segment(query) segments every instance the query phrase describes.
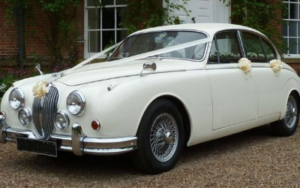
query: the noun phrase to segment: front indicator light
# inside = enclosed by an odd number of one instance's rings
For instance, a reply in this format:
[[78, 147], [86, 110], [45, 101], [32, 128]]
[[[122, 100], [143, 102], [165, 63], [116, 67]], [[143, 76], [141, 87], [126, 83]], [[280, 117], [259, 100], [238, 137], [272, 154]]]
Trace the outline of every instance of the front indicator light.
[[99, 121], [98, 120], [94, 120], [93, 122], [92, 120], [91, 126], [93, 130], [99, 130], [101, 127], [101, 125]]
[[28, 109], [21, 109], [18, 114], [18, 118], [20, 123], [24, 126], [30, 124], [32, 118], [31, 113]]
[[59, 129], [59, 130], [63, 130], [67, 128], [69, 125], [69, 118], [67, 114], [63, 112], [58, 112], [55, 117], [55, 122], [54, 120], [55, 127]]

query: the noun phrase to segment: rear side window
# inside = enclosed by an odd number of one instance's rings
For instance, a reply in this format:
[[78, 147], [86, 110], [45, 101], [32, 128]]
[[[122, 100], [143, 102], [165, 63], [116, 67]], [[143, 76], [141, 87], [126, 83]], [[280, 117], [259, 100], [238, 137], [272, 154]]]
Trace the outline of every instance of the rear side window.
[[276, 59], [275, 51], [274, 50], [269, 43], [268, 43], [264, 40], [262, 40], [262, 44], [266, 55], [267, 59], [268, 62], [274, 59]]
[[266, 56], [259, 36], [250, 33], [244, 32], [242, 32], [242, 36], [243, 44], [245, 52], [247, 58], [253, 62], [267, 62]]

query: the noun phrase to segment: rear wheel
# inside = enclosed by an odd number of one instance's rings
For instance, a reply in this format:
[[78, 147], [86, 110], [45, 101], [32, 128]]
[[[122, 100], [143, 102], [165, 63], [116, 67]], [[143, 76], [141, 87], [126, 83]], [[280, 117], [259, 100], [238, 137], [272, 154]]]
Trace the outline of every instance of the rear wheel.
[[273, 123], [271, 125], [273, 133], [278, 136], [289, 136], [293, 134], [296, 130], [298, 125], [299, 119], [299, 107], [298, 102], [299, 102], [297, 97], [295, 94], [291, 94], [288, 99], [287, 103], [287, 107], [285, 116], [283, 119]]
[[138, 150], [134, 154], [134, 161], [139, 168], [144, 172], [152, 174], [156, 174], [167, 171], [173, 168], [176, 164], [183, 149], [184, 145], [184, 131], [183, 122], [179, 111], [173, 103], [167, 100], [161, 99], [152, 103], [148, 108], [143, 116], [137, 135], [138, 139]]

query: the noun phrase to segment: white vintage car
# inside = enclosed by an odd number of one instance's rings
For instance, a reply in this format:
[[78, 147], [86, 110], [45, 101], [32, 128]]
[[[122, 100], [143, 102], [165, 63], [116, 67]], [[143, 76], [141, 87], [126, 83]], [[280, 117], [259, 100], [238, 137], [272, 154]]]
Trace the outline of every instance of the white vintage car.
[[[280, 56], [274, 46], [265, 35], [251, 28], [228, 24], [186, 24], [180, 25], [158, 27], [139, 31], [132, 34], [123, 41], [70, 69], [59, 73], [42, 75], [18, 81], [6, 92], [1, 103], [0, 124], [0, 143], [15, 142], [18, 150], [56, 157], [58, 151], [68, 151], [80, 156], [84, 154], [99, 155], [112, 155], [132, 152], [135, 163], [145, 172], [154, 174], [170, 170], [174, 167], [185, 146], [190, 146], [270, 123], [275, 134], [281, 136], [290, 136], [296, 131], [299, 118], [299, 106], [300, 80], [294, 70], [280, 60]], [[106, 53], [115, 47], [115, 49], [106, 62], [89, 64], [91, 60]]]

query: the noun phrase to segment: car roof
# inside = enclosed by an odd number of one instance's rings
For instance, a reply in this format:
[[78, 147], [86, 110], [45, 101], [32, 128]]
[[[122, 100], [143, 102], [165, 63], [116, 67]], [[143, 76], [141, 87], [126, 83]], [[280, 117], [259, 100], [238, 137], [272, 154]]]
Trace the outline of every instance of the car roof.
[[262, 35], [265, 36], [265, 35], [258, 31], [254, 29], [244, 26], [232, 24], [220, 23], [196, 23], [194, 24], [186, 24], [172, 25], [155, 27], [141, 30], [136, 32], [131, 35], [134, 35], [144, 33], [160, 31], [169, 30], [190, 30], [201, 31], [206, 33], [209, 34], [210, 37], [213, 37], [215, 33], [219, 32], [217, 31], [228, 30], [238, 29], [241, 30], [246, 30], [254, 32]]

